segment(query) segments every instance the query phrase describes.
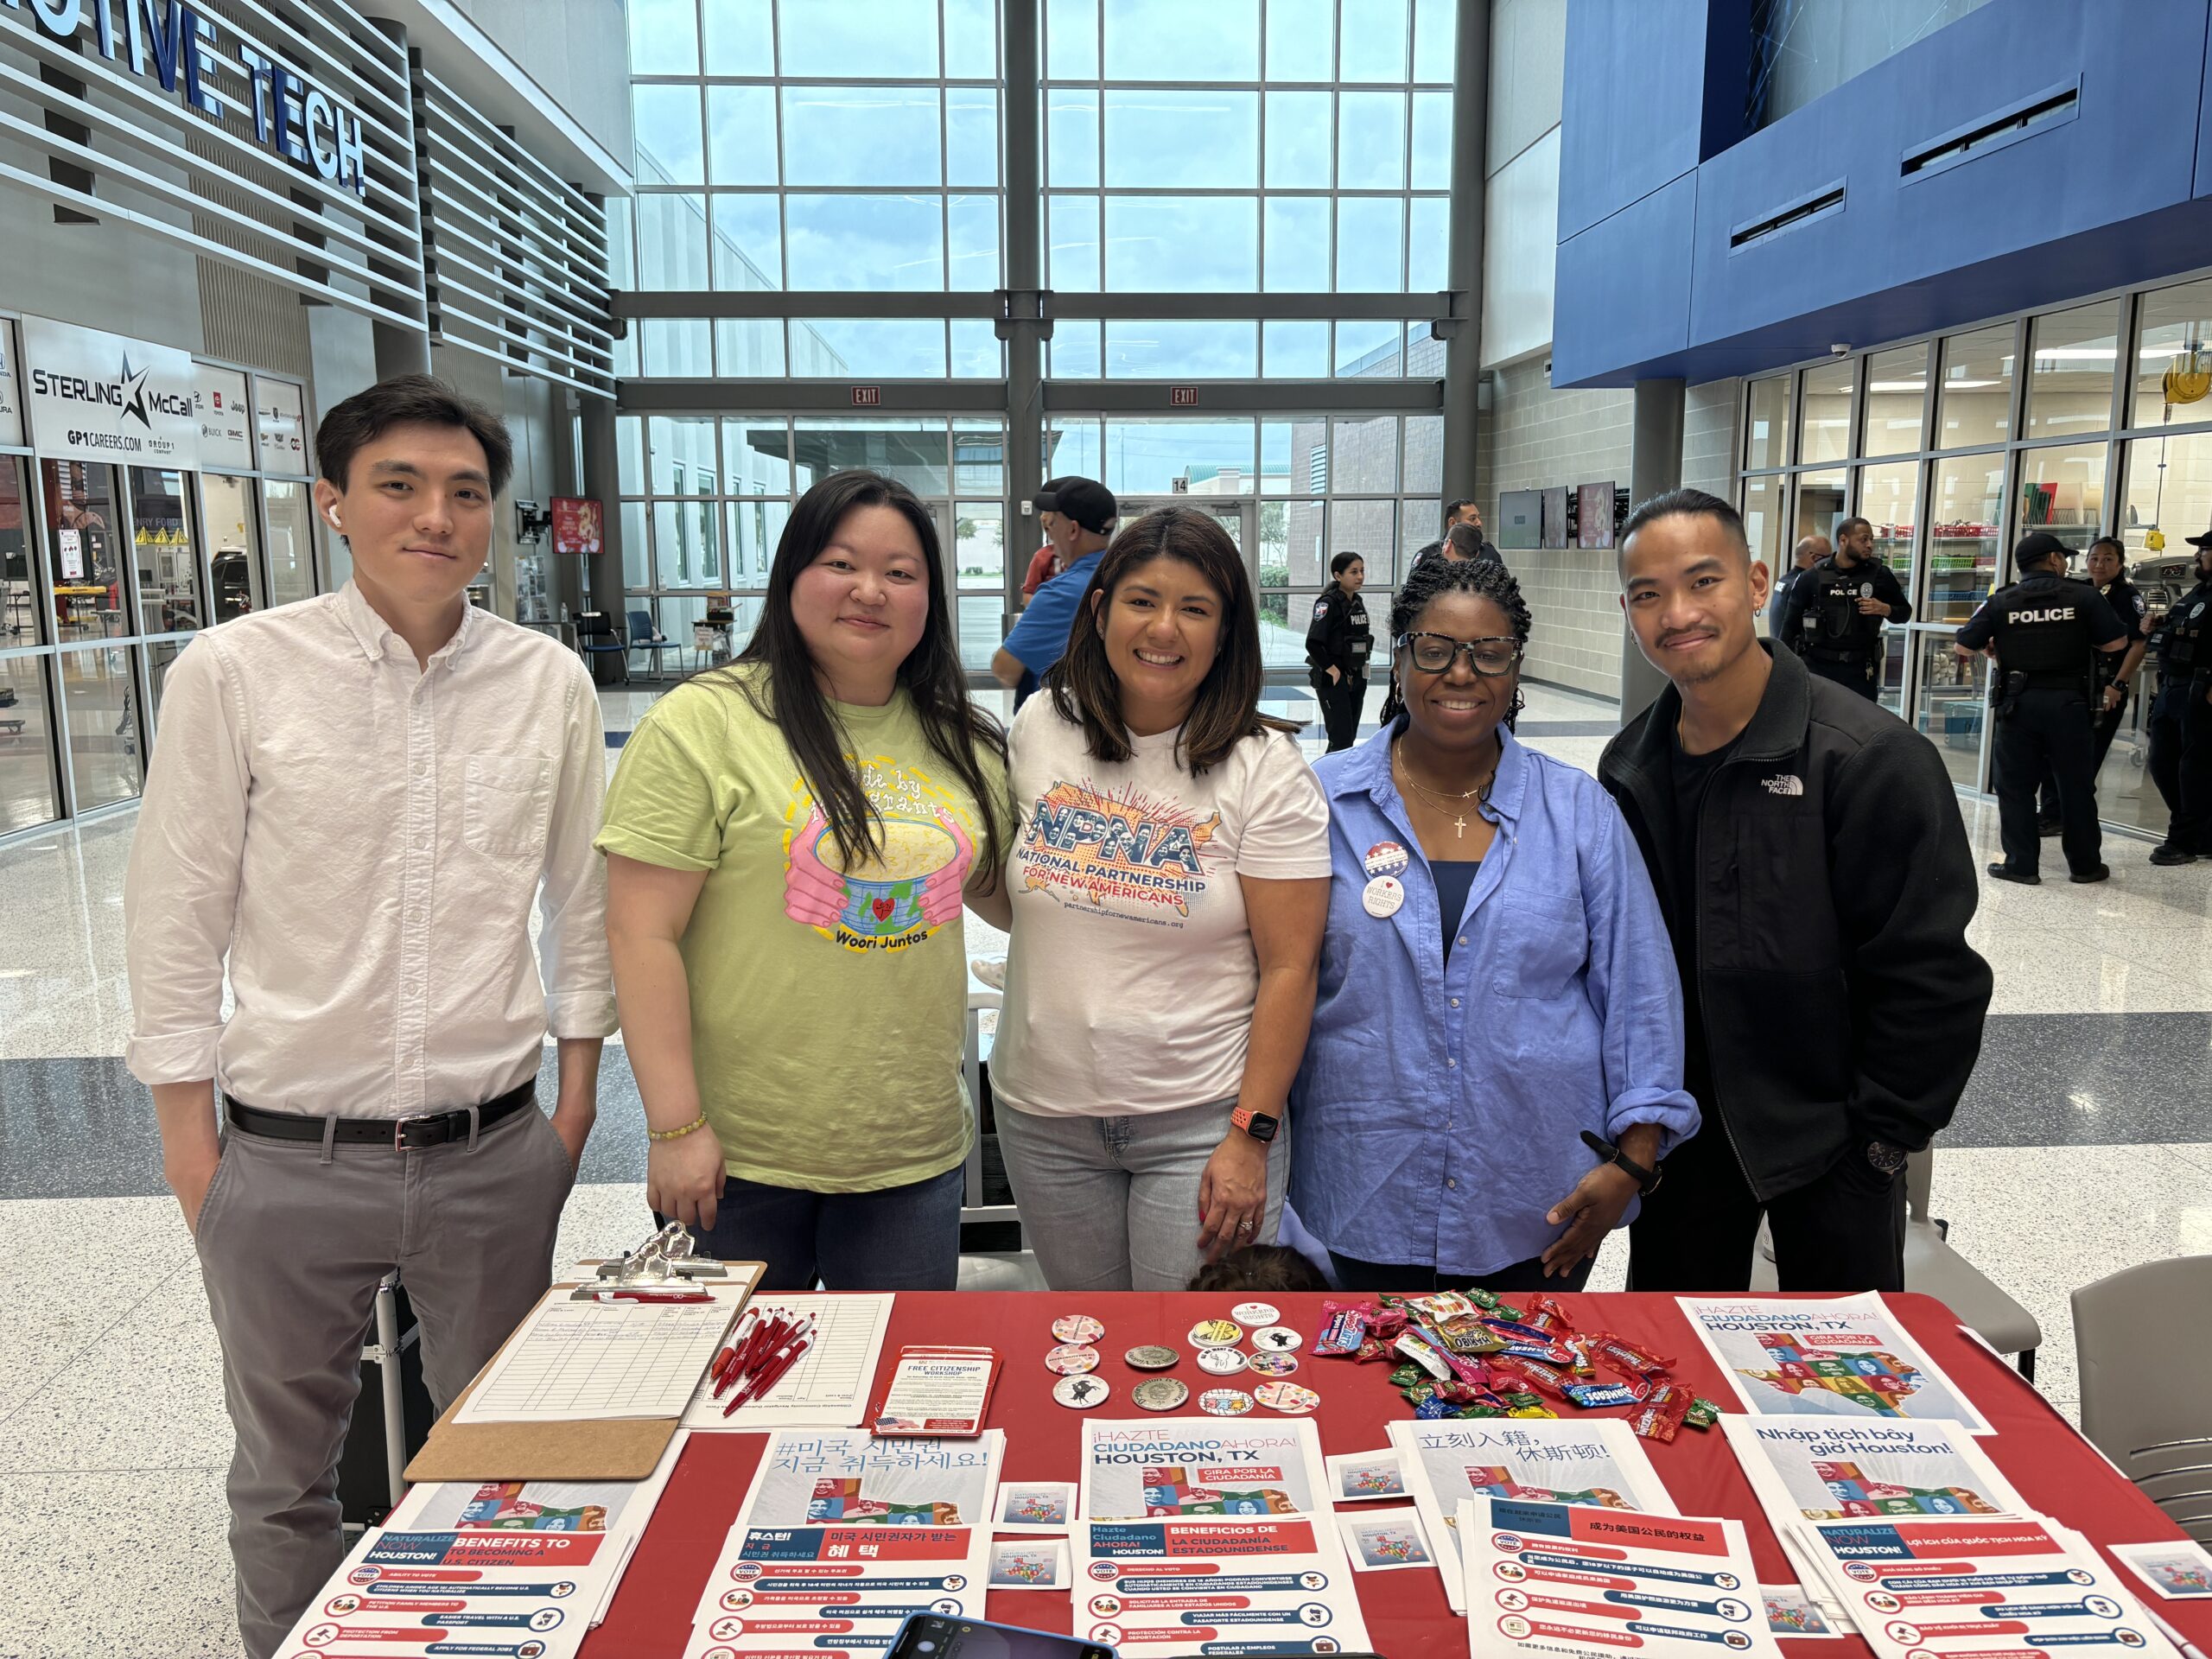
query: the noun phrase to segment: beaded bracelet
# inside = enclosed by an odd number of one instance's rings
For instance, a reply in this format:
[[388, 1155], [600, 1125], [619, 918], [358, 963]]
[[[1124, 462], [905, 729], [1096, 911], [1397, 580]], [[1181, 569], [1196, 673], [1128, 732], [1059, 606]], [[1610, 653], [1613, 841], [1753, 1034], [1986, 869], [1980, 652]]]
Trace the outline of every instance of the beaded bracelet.
[[699, 1116], [693, 1121], [679, 1128], [664, 1130], [648, 1130], [649, 1140], [654, 1141], [666, 1141], [684, 1137], [704, 1127], [708, 1122], [702, 1109]]

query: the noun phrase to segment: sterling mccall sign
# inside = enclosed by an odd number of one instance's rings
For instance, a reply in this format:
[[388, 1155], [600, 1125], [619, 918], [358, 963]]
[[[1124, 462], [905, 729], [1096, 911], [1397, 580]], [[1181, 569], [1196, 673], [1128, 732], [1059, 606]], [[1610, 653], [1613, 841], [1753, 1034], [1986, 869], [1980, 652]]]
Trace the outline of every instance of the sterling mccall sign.
[[24, 391], [34, 448], [44, 457], [192, 470], [200, 467], [200, 425], [194, 401], [197, 372], [188, 352], [35, 317], [25, 317], [22, 321]]

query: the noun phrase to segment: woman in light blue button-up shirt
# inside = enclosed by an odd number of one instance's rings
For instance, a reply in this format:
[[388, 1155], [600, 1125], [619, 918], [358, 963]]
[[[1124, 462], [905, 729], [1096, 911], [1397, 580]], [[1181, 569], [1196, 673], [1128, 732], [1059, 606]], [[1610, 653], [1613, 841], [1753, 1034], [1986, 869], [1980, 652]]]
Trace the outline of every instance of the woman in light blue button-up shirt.
[[1393, 682], [1380, 733], [1315, 765], [1332, 808], [1330, 905], [1312, 1033], [1292, 1096], [1292, 1203], [1306, 1229], [1327, 1244], [1345, 1288], [1409, 1290], [1478, 1284], [1499, 1291], [1581, 1288], [1605, 1234], [1633, 1216], [1640, 1178], [1585, 1145], [1586, 1129], [1646, 1173], [1699, 1125], [1698, 1107], [1682, 1090], [1681, 993], [1670, 941], [1645, 868], [1618, 810], [1591, 775], [1525, 748], [1509, 731], [1530, 618], [1512, 576], [1494, 563], [1429, 562], [1408, 578], [1389, 615]]

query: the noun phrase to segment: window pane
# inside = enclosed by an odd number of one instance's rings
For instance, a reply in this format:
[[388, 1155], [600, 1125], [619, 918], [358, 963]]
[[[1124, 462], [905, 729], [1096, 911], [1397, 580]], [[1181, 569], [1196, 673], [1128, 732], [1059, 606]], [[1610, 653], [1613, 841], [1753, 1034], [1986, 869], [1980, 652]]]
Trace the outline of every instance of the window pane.
[[957, 624], [962, 666], [972, 673], [987, 672], [993, 656], [1005, 636], [1003, 597], [995, 595], [961, 595], [957, 601]]
[[2107, 445], [2099, 443], [2022, 450], [2018, 456], [2016, 487], [2020, 512], [2010, 539], [2039, 530], [2052, 533], [2075, 554], [2074, 575], [2084, 574], [2086, 550], [2104, 527], [2104, 486]]
[[716, 373], [720, 376], [742, 378], [779, 377], [785, 374], [784, 332], [782, 321], [773, 319], [718, 319], [714, 325]]
[[1348, 321], [1336, 324], [1335, 372], [1338, 377], [1375, 376], [1395, 376], [1402, 373], [1402, 325], [1391, 321]]
[[1872, 455], [1909, 453], [1922, 449], [1928, 353], [1926, 343], [1872, 354], [1869, 362], [1864, 454]]
[[1266, 0], [1267, 49], [1266, 78], [1269, 80], [1330, 81], [1334, 79], [1334, 0]]
[[955, 289], [990, 290], [999, 286], [999, 197], [993, 195], [955, 195], [947, 200], [947, 215], [950, 237], [949, 287]]
[[1804, 371], [1800, 460], [1813, 462], [1840, 460], [1852, 454], [1851, 410], [1856, 369], [1856, 360], [1848, 359]]
[[798, 481], [801, 492], [832, 472], [855, 467], [867, 467], [897, 479], [924, 497], [943, 497], [948, 493], [948, 429], [944, 420], [801, 420], [797, 424]]
[[1099, 70], [1097, 0], [1046, 0], [1046, 22], [1047, 75], [1052, 79], [1097, 79]]
[[1338, 187], [1346, 189], [1403, 189], [1405, 183], [1406, 99], [1402, 93], [1362, 92], [1342, 93], [1339, 103]]
[[773, 92], [770, 87], [714, 86], [706, 89], [712, 182], [725, 185], [777, 185], [778, 155]]
[[994, 0], [944, 0], [944, 21], [945, 56], [944, 73], [949, 79], [993, 79], [997, 73], [998, 21]]
[[[1105, 423], [1103, 482], [1116, 493], [1173, 494], [1175, 481], [1221, 480], [1213, 486], [1218, 493], [1238, 493], [1249, 486], [1255, 470], [1255, 426], [1251, 421], [1210, 422], [1197, 420], [1127, 420]], [[1063, 466], [1062, 473], [1077, 469]]]
[[648, 505], [642, 502], [623, 503], [620, 514], [625, 588], [631, 590], [651, 586]]
[[627, 197], [608, 200], [605, 206], [605, 218], [609, 245], [607, 270], [609, 285], [617, 288], [632, 288], [637, 285], [634, 220], [635, 203]]
[[40, 463], [47, 529], [49, 571], [60, 622], [60, 639], [111, 637], [130, 632], [130, 620], [122, 603], [122, 521], [117, 506], [114, 470], [108, 466], [48, 461]]
[[[725, 545], [729, 556], [728, 581], [733, 588], [765, 588], [777, 547], [790, 516], [791, 504], [779, 499], [727, 503]], [[739, 607], [741, 632], [734, 635], [734, 645], [740, 650], [751, 632]]]
[[1096, 188], [1099, 181], [1099, 92], [1094, 88], [1054, 88], [1046, 96], [1047, 183], [1053, 188]]
[[1402, 486], [1408, 493], [1441, 492], [1441, 469], [1443, 442], [1443, 418], [1440, 416], [1408, 416], [1404, 421], [1404, 475]]
[[778, 197], [767, 194], [717, 194], [712, 199], [714, 278], [716, 289], [735, 291], [773, 290], [781, 287], [781, 228]]
[[[2130, 423], [2136, 426], [2212, 420], [2212, 404], [2190, 376], [2212, 371], [2212, 353], [2203, 349], [2212, 340], [2212, 280], [2162, 289], [2141, 296]], [[2173, 391], [2193, 395], [2185, 403], [2170, 400]], [[2175, 370], [2175, 385], [2168, 386], [2168, 370]]]
[[934, 79], [938, 73], [937, 0], [787, 0], [777, 9], [783, 73], [787, 76], [827, 79], [852, 73], [854, 65], [865, 64], [870, 75], [885, 79]]
[[1206, 82], [1251, 81], [1260, 79], [1258, 0], [1208, 0], [1201, 6], [1186, 0], [1103, 0], [1104, 74], [1108, 80], [1160, 79]]
[[[0, 659], [0, 735], [7, 740], [0, 742], [0, 833], [18, 831], [57, 819], [61, 814], [54, 771], [52, 720], [42, 658], [21, 656]], [[14, 463], [0, 461], [0, 481]]]
[[[945, 377], [947, 362], [944, 324], [937, 319], [804, 319], [791, 321], [792, 373], [797, 376], [835, 378], [855, 375], [925, 378]], [[801, 353], [803, 331], [810, 350]]]
[[1448, 190], [1450, 184], [1450, 151], [1452, 134], [1451, 94], [1441, 92], [1425, 92], [1414, 95], [1412, 151], [1410, 167], [1412, 188]]
[[1783, 544], [1784, 519], [1782, 509], [1787, 481], [1776, 476], [1751, 477], [1744, 480], [1740, 508], [1752, 557], [1765, 563], [1770, 576], [1777, 579], [1791, 564], [1790, 552]]
[[1437, 195], [1411, 199], [1407, 292], [1440, 292], [1448, 286], [1449, 199]]
[[640, 320], [643, 374], [647, 377], [710, 377], [714, 372], [712, 363], [712, 338], [709, 322], [703, 319], [648, 319]]
[[1790, 375], [1785, 374], [1751, 381], [1747, 390], [1746, 440], [1744, 465], [1746, 469], [1760, 469], [1787, 465], [1789, 447]]
[[2028, 391], [2026, 436], [2055, 437], [2107, 429], [2111, 423], [2119, 312], [2114, 302], [2107, 302], [2032, 320], [2030, 334], [2031, 378]]
[[1993, 587], [2000, 567], [2003, 509], [2003, 456], [1989, 454], [1936, 462], [1927, 560], [1929, 572], [1926, 603], [1916, 619], [1931, 623], [1963, 624]]
[[65, 652], [57, 658], [63, 711], [69, 735], [71, 770], [77, 810], [82, 812], [137, 797], [140, 788], [139, 734], [133, 664], [136, 651], [120, 647]]
[[963, 493], [1001, 491], [1003, 487], [1005, 434], [1003, 426], [996, 421], [957, 420], [953, 424], [955, 488]]
[[202, 474], [200, 482], [201, 515], [210, 550], [211, 615], [219, 623], [264, 607], [259, 537], [251, 480]]
[[1103, 112], [1105, 182], [1109, 188], [1254, 188], [1259, 182], [1257, 95], [1252, 93], [1192, 89], [1145, 89], [1106, 91]]
[[1004, 352], [991, 321], [985, 319], [955, 319], [950, 321], [950, 374], [952, 378], [998, 378], [1004, 375]]
[[1105, 201], [1107, 290], [1117, 293], [1165, 291], [1216, 292], [1250, 290], [1258, 284], [1257, 204], [1255, 198], [1109, 197]]
[[[1046, 476], [1077, 475], [1104, 481], [1100, 423], [1094, 419], [1056, 419], [1046, 423], [1044, 437], [1044, 472]], [[1016, 480], [1026, 487], [1027, 480]]]
[[639, 283], [643, 290], [690, 290], [709, 288], [706, 200], [702, 194], [648, 194], [638, 197]]
[[309, 489], [306, 484], [268, 482], [263, 487], [269, 528], [270, 594], [271, 605], [282, 605], [310, 596], [315, 592], [315, 539]]
[[700, 90], [696, 84], [675, 86], [640, 85], [632, 86], [638, 180], [642, 184], [703, 184], [704, 160], [701, 133]]
[[808, 86], [782, 88], [785, 182], [791, 186], [935, 187], [942, 182], [939, 98], [936, 87]]
[[[1402, 581], [1420, 550], [1434, 539], [1442, 517], [1442, 503], [1440, 498], [1408, 499], [1401, 502], [1398, 580]], [[1388, 655], [1383, 637], [1387, 631], [1388, 601], [1379, 594], [1376, 600], [1376, 654], [1377, 659]]]
[[652, 416], [648, 427], [651, 493], [660, 497], [714, 493], [718, 487], [714, 422], [705, 417]]
[[2013, 329], [2009, 324], [1954, 337], [1942, 340], [1936, 448], [1953, 448], [2002, 442], [2009, 436]]
[[654, 502], [652, 508], [658, 583], [662, 587], [696, 588], [718, 586], [721, 582], [720, 505], [711, 500]]
[[[1325, 543], [1325, 508], [1323, 502], [1310, 499], [1265, 503], [1262, 510], [1262, 560], [1287, 572], [1287, 582], [1318, 590], [1323, 584], [1332, 550]], [[1388, 582], [1387, 569], [1370, 570], [1378, 588]], [[1305, 614], [1310, 618], [1310, 603]]]
[[1098, 378], [1103, 376], [1102, 325], [1096, 321], [1078, 321], [1057, 322], [1052, 340], [1047, 342], [1048, 373], [1058, 378]]
[[1338, 251], [1336, 289], [1341, 292], [1402, 292], [1402, 260], [1404, 241], [1402, 197], [1342, 197], [1338, 200], [1337, 232]]
[[994, 188], [999, 183], [997, 92], [988, 88], [952, 88], [946, 91], [948, 182], [953, 185]]
[[1845, 477], [1840, 470], [1832, 472], [1799, 474], [1796, 480], [1796, 529], [1793, 541], [1813, 534], [1826, 537], [1833, 546], [1837, 524], [1844, 515]]
[[[641, 495], [645, 493], [643, 417], [633, 416], [617, 416], [618, 465], [618, 490], [621, 495]], [[213, 505], [207, 508], [211, 526], [216, 523]], [[220, 546], [220, 537], [216, 536], [217, 546]]]
[[1955, 785], [1980, 788], [1980, 759], [1986, 695], [1987, 659], [1979, 656], [1966, 659], [1956, 657], [1949, 634], [1914, 632], [1920, 664], [1912, 725], [1934, 743]]
[[1000, 502], [964, 501], [958, 504], [955, 515], [954, 557], [957, 587], [961, 589], [987, 593], [1003, 593], [1004, 575], [1003, 505]]
[[703, 624], [707, 601], [703, 596], [658, 598], [652, 607], [626, 606], [623, 620], [626, 632], [629, 632], [627, 610], [647, 609], [650, 624], [669, 644], [659, 651], [639, 648], [631, 658], [633, 673], [641, 671], [658, 675], [681, 674], [699, 662], [695, 629]]
[[1915, 573], [1918, 560], [1916, 493], [1920, 470], [1918, 463], [1907, 462], [1862, 468], [1860, 472], [1859, 513], [1870, 520], [1875, 538], [1874, 551], [1890, 566], [1907, 595], [1916, 591]]
[[149, 634], [195, 630], [207, 620], [200, 583], [200, 555], [185, 502], [185, 475], [180, 473], [134, 467], [127, 470], [140, 619], [139, 632]]
[[1048, 281], [1054, 289], [1069, 292], [1096, 292], [1099, 287], [1099, 199], [1093, 196], [1054, 196], [1049, 197]]
[[1249, 321], [1157, 320], [1110, 321], [1105, 324], [1105, 374], [1108, 378], [1249, 378], [1258, 375], [1257, 324]]
[[935, 195], [810, 195], [793, 194], [785, 198], [788, 284], [795, 289], [943, 289], [944, 273], [941, 199]]
[[1320, 320], [1269, 321], [1263, 324], [1262, 374], [1268, 378], [1326, 378], [1329, 368], [1329, 324]]
[[770, 0], [703, 0], [705, 72], [711, 75], [772, 76], [774, 72]]
[[1397, 418], [1388, 416], [1357, 421], [1338, 419], [1332, 423], [1332, 489], [1338, 493], [1393, 493], [1396, 487]]
[[745, 496], [790, 493], [791, 484], [788, 436], [782, 419], [773, 417], [726, 417], [722, 422], [722, 452], [728, 468], [721, 486], [725, 493]]
[[1325, 197], [1269, 197], [1266, 198], [1264, 290], [1274, 292], [1322, 293], [1330, 291], [1330, 200]]
[[1341, 31], [1338, 79], [1346, 81], [1403, 83], [1408, 78], [1407, 60], [1409, 43], [1408, 0], [1341, 0]]
[[693, 0], [631, 0], [628, 9], [630, 73], [640, 75], [687, 75], [699, 73], [698, 41]]
[[1266, 96], [1265, 183], [1269, 189], [1294, 188], [1327, 189], [1331, 181], [1332, 99], [1326, 92], [1269, 92]]
[[1332, 501], [1329, 504], [1326, 552], [1330, 557], [1344, 551], [1358, 552], [1367, 563], [1370, 578], [1391, 569], [1398, 508], [1395, 501], [1375, 500], [1368, 501]]

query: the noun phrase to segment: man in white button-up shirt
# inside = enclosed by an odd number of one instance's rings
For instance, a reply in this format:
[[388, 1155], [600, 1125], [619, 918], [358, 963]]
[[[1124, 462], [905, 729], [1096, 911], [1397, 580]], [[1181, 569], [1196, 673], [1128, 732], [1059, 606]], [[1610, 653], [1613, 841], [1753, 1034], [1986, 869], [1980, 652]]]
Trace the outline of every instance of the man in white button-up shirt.
[[[512, 452], [499, 417], [426, 376], [388, 381], [336, 406], [318, 429], [317, 510], [351, 547], [355, 580], [338, 593], [248, 616], [201, 636], [170, 668], [126, 886], [127, 954], [135, 1020], [127, 1063], [156, 1096], [168, 1179], [195, 1235], [238, 1439], [228, 1484], [241, 1630], [254, 1659], [270, 1655], [342, 1556], [335, 1464], [358, 1391], [358, 1357], [379, 1276], [401, 1269], [422, 1329], [426, 1383], [442, 1410], [549, 1284], [555, 1229], [593, 1122], [601, 1039], [615, 1027], [596, 833], [604, 788], [605, 740], [594, 688], [579, 659], [553, 640], [469, 607], [465, 588], [483, 566]], [[550, 1121], [536, 1107], [535, 1084], [548, 1031], [558, 1040], [558, 1099]], [[533, 899], [542, 911], [539, 972], [528, 931]], [[220, 1088], [226, 1133], [218, 1141], [213, 1096]], [[235, 1010], [222, 1013], [226, 953]]]

